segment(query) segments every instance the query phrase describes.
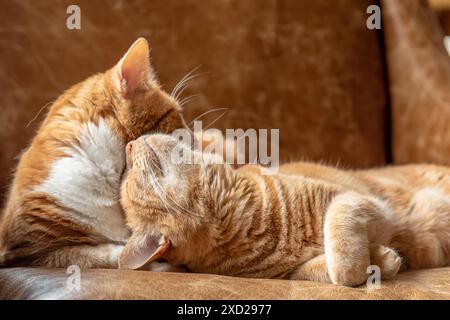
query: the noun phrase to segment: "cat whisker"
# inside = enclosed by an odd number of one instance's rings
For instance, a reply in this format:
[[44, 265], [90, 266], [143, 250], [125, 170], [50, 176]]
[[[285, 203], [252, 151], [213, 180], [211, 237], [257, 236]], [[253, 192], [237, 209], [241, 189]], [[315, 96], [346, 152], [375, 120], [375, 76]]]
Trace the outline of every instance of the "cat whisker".
[[[169, 205], [174, 212], [177, 208], [183, 212], [185, 212], [191, 214], [196, 215], [195, 213], [184, 207], [166, 193], [164, 191], [160, 184], [155, 177], [156, 177], [153, 170], [152, 166], [149, 167], [149, 168], [151, 172], [151, 181], [158, 196], [164, 204], [168, 213], [170, 213], [169, 209]], [[154, 160], [153, 159], [149, 160], [152, 161], [152, 165], [154, 164]]]
[[183, 83], [177, 90], [173, 96], [172, 96], [176, 101], [180, 101], [178, 100], [180, 95], [185, 89], [189, 87], [189, 83]]
[[168, 195], [168, 194], [163, 192], [161, 188], [162, 195], [160, 192], [159, 195], [160, 198], [165, 204], [167, 208], [167, 204], [171, 206], [172, 211], [176, 211], [177, 208], [179, 211], [193, 215], [198, 215], [196, 214], [180, 204], [173, 198]]
[[184, 82], [184, 80], [200, 68], [200, 65], [195, 67], [191, 70], [184, 76], [183, 76], [180, 80], [176, 85], [172, 91], [170, 95], [173, 96], [174, 96], [174, 92], [176, 92], [176, 91], [180, 85], [180, 84]]
[[53, 101], [47, 103], [42, 107], [41, 107], [34, 117], [31, 119], [25, 127], [26, 128], [28, 128], [31, 124], [32, 123], [38, 118], [42, 111], [50, 105], [53, 104]]
[[187, 82], [181, 87], [179, 88], [181, 88], [177, 94], [174, 98], [175, 98], [175, 100], [179, 101], [179, 99], [184, 91], [191, 85], [189, 84], [191, 83]]
[[227, 110], [230, 108], [214, 108], [216, 109], [212, 109], [207, 111], [203, 113], [198, 116], [193, 120], [191, 122], [188, 126], [191, 127], [194, 123], [196, 121], [200, 119], [204, 116], [210, 113], [218, 111]]
[[191, 128], [187, 125], [183, 117], [182, 119], [182, 123], [183, 127], [189, 131], [191, 135], [194, 135], [194, 133]]
[[186, 83], [187, 80], [188, 82], [190, 78], [193, 74], [196, 71], [200, 68], [200, 64], [199, 66], [197, 66], [190, 71], [176, 84], [171, 93], [170, 96], [174, 98], [178, 95], [178, 91], [179, 91], [182, 85]]
[[179, 103], [181, 107], [182, 107], [191, 101], [199, 97], [199, 95], [197, 94], [193, 94], [195, 95], [192, 95], [182, 99]]
[[[166, 208], [167, 213], [170, 214], [170, 211], [168, 206], [167, 205], [167, 201], [164, 200], [163, 192], [162, 188], [155, 177], [155, 175], [152, 166], [149, 167], [151, 174], [150, 173], [151, 182], [152, 186], [153, 184], [154, 190], [163, 203], [165, 208]], [[151, 161], [153, 161], [152, 159]]]
[[208, 126], [203, 129], [203, 130], [207, 130], [209, 128], [216, 122], [225, 115], [228, 110], [228, 109], [226, 110], [222, 113], [215, 119], [211, 122], [210, 122]]
[[185, 213], [191, 214], [192, 215], [197, 216], [199, 215], [190, 210], [178, 203], [175, 199], [171, 197], [166, 194], [166, 201], [168, 201], [173, 207], [177, 208], [181, 211]]
[[204, 73], [200, 74], [196, 74], [192, 75], [184, 80], [177, 90], [176, 95], [175, 93], [174, 99], [178, 101], [178, 100], [186, 88], [188, 88], [190, 84], [190, 81], [200, 76], [204, 75]]

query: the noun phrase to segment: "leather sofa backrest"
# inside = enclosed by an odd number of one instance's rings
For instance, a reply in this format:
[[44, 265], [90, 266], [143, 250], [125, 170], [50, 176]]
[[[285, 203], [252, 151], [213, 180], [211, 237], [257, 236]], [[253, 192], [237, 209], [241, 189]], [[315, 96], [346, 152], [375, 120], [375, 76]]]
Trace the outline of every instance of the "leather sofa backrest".
[[[38, 115], [39, 110], [69, 87], [93, 73], [103, 71], [115, 64], [131, 43], [140, 36], [147, 37], [152, 47], [153, 61], [161, 82], [169, 92], [188, 71], [199, 65], [198, 73], [206, 73], [194, 80], [184, 96], [199, 94], [197, 98], [185, 106], [188, 122], [209, 109], [226, 107], [230, 110], [213, 125], [221, 129], [230, 128], [280, 129], [280, 157], [282, 161], [306, 159], [317, 160], [354, 167], [365, 167], [384, 164], [386, 160], [386, 117], [387, 107], [385, 71], [379, 30], [369, 30], [366, 26], [367, 6], [378, 1], [358, 0], [331, 1], [327, 0], [228, 1], [184, 0], [129, 1], [113, 3], [107, 0], [81, 0], [77, 2], [81, 10], [81, 30], [66, 29], [67, 7], [57, 0], [40, 1], [24, 0], [4, 2], [0, 11], [0, 20], [8, 32], [3, 32], [0, 53], [0, 85], [2, 89], [0, 121], [0, 186], [4, 191], [10, 180], [17, 155], [28, 143], [46, 112]], [[214, 113], [204, 118], [206, 127], [219, 113]]]

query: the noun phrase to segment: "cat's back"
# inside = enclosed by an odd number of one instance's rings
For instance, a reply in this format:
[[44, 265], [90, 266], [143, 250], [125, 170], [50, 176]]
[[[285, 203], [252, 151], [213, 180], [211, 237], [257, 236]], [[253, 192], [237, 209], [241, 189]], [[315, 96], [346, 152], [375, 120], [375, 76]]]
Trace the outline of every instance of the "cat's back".
[[82, 138], [82, 130], [96, 121], [103, 120], [92, 111], [92, 104], [96, 102], [91, 99], [94, 92], [94, 85], [100, 79], [99, 75], [94, 75], [68, 89], [55, 100], [50, 107], [45, 118], [38, 129], [30, 144], [20, 156], [16, 171], [11, 193], [15, 193], [28, 192], [38, 185], [45, 181], [49, 174], [52, 164], [57, 160], [68, 156], [67, 151], [79, 145], [79, 142]]
[[337, 185], [347, 189], [364, 193], [383, 188], [393, 188], [409, 190], [412, 189], [437, 188], [450, 195], [450, 168], [443, 166], [427, 164], [416, 164], [393, 166], [388, 166], [377, 168], [361, 170], [350, 170], [342, 169], [331, 166], [306, 162], [294, 162], [280, 166], [278, 174], [285, 175], [292, 175], [311, 179]]
[[378, 189], [386, 189], [407, 190], [415, 192], [425, 189], [433, 189], [438, 190], [450, 196], [450, 167], [426, 164], [409, 164], [411, 165], [389, 166], [375, 169], [365, 170], [355, 172], [356, 175], [367, 182], [371, 188]]
[[281, 165], [277, 174], [284, 175], [289, 175], [296, 176], [302, 179], [307, 179], [320, 184], [321, 183], [334, 186], [339, 189], [346, 190], [350, 190], [362, 192], [367, 192], [369, 191], [364, 181], [352, 171], [338, 168], [331, 166], [307, 162], [293, 162]]

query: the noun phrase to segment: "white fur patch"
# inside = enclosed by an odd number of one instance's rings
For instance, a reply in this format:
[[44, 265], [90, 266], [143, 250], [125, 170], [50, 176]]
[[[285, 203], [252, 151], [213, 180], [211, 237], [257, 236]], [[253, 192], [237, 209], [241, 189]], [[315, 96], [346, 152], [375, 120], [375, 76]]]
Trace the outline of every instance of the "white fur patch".
[[128, 239], [128, 231], [125, 224], [124, 216], [119, 203], [120, 181], [122, 171], [125, 165], [124, 145], [121, 141], [107, 125], [103, 118], [96, 124], [89, 122], [80, 130], [80, 146], [64, 150], [67, 156], [56, 161], [51, 167], [50, 173], [46, 181], [35, 190], [48, 193], [57, 199], [64, 207], [74, 210], [74, 218], [93, 227], [97, 232], [113, 240], [122, 241]]

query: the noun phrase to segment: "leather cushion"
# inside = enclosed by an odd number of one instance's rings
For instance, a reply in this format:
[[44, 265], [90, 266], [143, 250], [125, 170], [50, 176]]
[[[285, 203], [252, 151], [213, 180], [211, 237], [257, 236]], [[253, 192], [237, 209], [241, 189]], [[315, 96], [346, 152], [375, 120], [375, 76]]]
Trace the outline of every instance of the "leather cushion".
[[81, 288], [79, 292], [69, 290], [67, 284], [70, 275], [62, 269], [28, 268], [13, 268], [9, 269], [0, 269], [0, 299], [450, 299], [450, 268], [429, 269], [403, 273], [399, 274], [394, 281], [382, 281], [380, 289], [369, 289], [365, 286], [354, 288], [335, 286], [330, 284], [302, 281], [257, 279], [252, 279], [200, 274], [147, 272], [143, 271], [111, 270], [93, 269], [81, 271]]

